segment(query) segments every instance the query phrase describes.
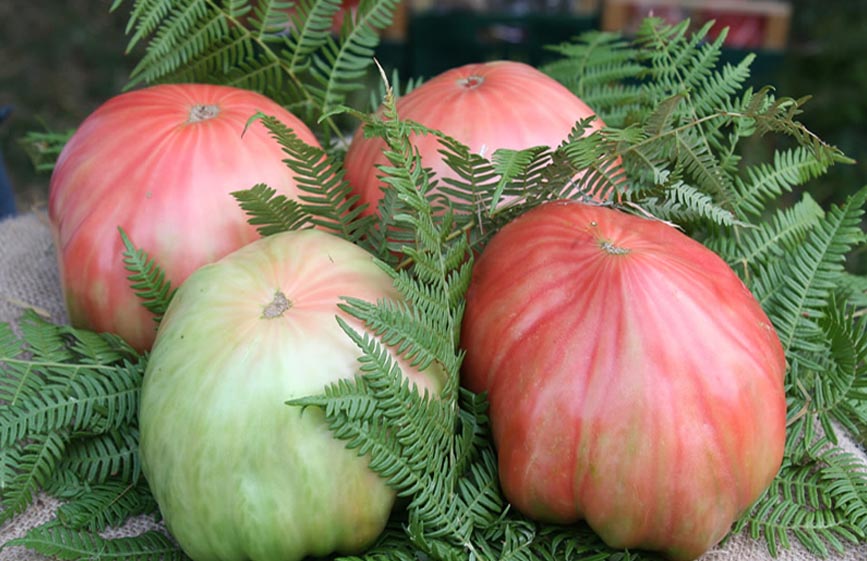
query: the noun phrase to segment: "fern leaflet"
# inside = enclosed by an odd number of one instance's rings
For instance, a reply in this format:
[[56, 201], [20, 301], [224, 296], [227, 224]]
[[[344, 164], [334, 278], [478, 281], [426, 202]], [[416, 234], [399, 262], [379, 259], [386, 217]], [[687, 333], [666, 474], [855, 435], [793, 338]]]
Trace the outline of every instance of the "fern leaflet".
[[154, 321], [158, 324], [174, 293], [171, 283], [165, 278], [165, 273], [147, 254], [145, 250], [136, 248], [123, 230], [118, 228], [125, 248], [123, 253], [124, 265], [131, 275], [127, 277], [131, 283], [131, 287], [141, 301], [142, 305], [154, 315]]
[[109, 539], [101, 537], [98, 533], [68, 528], [56, 523], [50, 522], [32, 529], [23, 537], [11, 540], [1, 547], [22, 546], [42, 554], [66, 561], [82, 561], [96, 559], [107, 561], [116, 559], [127, 561], [190, 561], [169, 538], [160, 532], [150, 531], [138, 536]]

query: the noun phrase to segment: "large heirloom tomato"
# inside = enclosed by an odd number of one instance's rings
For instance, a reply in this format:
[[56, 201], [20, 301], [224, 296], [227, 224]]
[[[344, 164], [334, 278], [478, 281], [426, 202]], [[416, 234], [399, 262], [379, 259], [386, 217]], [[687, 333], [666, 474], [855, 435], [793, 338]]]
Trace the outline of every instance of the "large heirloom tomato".
[[[358, 552], [380, 535], [394, 502], [394, 492], [368, 468], [367, 460], [332, 437], [319, 409], [287, 406], [284, 401], [321, 392], [326, 384], [355, 375], [360, 351], [335, 319], [339, 315], [360, 332], [364, 327], [337, 307], [343, 295], [370, 301], [399, 298], [390, 278], [363, 249], [318, 229], [272, 235], [250, 244], [194, 272], [177, 291], [163, 319], [149, 359], [141, 396], [140, 423], [142, 468], [170, 531], [194, 561], [292, 561], [336, 552]], [[438, 392], [444, 379], [441, 370], [419, 372], [400, 359], [403, 372], [422, 389]]]
[[526, 212], [495, 235], [475, 265], [462, 330], [462, 345], [467, 353], [461, 380], [472, 392], [488, 392], [491, 420], [504, 494], [517, 509], [534, 518], [565, 524], [584, 519], [610, 546], [657, 550], [676, 560], [694, 559], [720, 541], [735, 520], [770, 484], [781, 464], [785, 438], [784, 351], [768, 317], [740, 279], [719, 256], [669, 225], [602, 207], [574, 202], [554, 202]]
[[[471, 151], [488, 157], [498, 149], [524, 149], [539, 146], [556, 147], [566, 139], [578, 120], [596, 116], [591, 108], [561, 84], [529, 65], [510, 61], [495, 61], [486, 63], [469, 64], [449, 70], [435, 77], [398, 99], [397, 110], [401, 118], [418, 122], [430, 128], [439, 130], [468, 146]], [[368, 213], [373, 213], [382, 195], [383, 184], [377, 166], [389, 163], [384, 155], [385, 143], [381, 138], [365, 138], [361, 128], [355, 132], [345, 157], [346, 178], [362, 203], [368, 203]], [[457, 177], [442, 159], [440, 142], [433, 135], [417, 135], [412, 139], [425, 167], [429, 167], [438, 180]], [[597, 117], [588, 132], [601, 128], [605, 124]]]
[[156, 86], [122, 94], [107, 101], [86, 118], [60, 154], [50, 185], [49, 216], [54, 232], [69, 318], [74, 326], [117, 333], [139, 350], [149, 349], [155, 335], [155, 322], [131, 288], [122, 258], [123, 244], [117, 228], [122, 227], [136, 246], [145, 250], [164, 270], [175, 287], [194, 270], [259, 237], [230, 192], [263, 183], [292, 198], [298, 192], [280, 146], [257, 121], [244, 131], [249, 119], [258, 111], [277, 117], [311, 145], [318, 141], [302, 122], [273, 101], [255, 92], [222, 86], [181, 84]]

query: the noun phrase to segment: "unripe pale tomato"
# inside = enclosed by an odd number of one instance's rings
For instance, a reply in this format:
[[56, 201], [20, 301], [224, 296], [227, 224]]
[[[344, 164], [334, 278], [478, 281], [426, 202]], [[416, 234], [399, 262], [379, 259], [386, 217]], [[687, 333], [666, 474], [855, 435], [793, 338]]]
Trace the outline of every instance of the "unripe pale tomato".
[[[140, 420], [142, 468], [170, 531], [193, 561], [290, 561], [337, 552], [359, 552], [377, 538], [388, 519], [396, 495], [368, 466], [368, 460], [333, 437], [319, 409], [288, 406], [287, 400], [321, 393], [327, 384], [356, 375], [361, 352], [335, 319], [338, 315], [362, 333], [365, 327], [337, 307], [343, 295], [370, 301], [400, 299], [391, 279], [366, 251], [329, 233], [312, 230], [276, 234], [252, 243], [193, 273], [177, 291], [162, 321], [147, 366], [141, 396]], [[436, 394], [442, 387], [444, 373], [433, 366], [422, 373], [400, 358], [403, 373], [422, 390]]]

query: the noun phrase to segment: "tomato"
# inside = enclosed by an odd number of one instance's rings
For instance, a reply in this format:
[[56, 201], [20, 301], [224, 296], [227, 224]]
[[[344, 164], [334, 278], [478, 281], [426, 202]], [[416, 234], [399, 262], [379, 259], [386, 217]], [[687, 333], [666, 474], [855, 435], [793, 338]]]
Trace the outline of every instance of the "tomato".
[[[556, 147], [567, 138], [578, 120], [596, 116], [593, 110], [561, 84], [529, 65], [510, 61], [494, 61], [486, 63], [470, 64], [449, 70], [429, 80], [398, 100], [397, 105], [399, 116], [445, 133], [469, 147], [471, 151], [489, 157], [499, 148], [519, 150], [539, 146]], [[368, 204], [367, 214], [373, 213], [382, 195], [383, 186], [377, 166], [388, 164], [384, 155], [385, 143], [381, 138], [365, 138], [362, 128], [355, 132], [345, 157], [346, 178], [362, 203]], [[416, 135], [413, 140], [425, 167], [430, 167], [435, 177], [441, 181], [457, 177], [445, 163], [440, 153], [441, 147], [434, 135]], [[587, 133], [600, 129], [605, 124], [597, 117]]]
[[[394, 502], [394, 492], [368, 468], [367, 460], [333, 437], [319, 409], [287, 406], [285, 400], [321, 393], [326, 384], [354, 376], [361, 351], [335, 321], [338, 315], [360, 332], [364, 326], [337, 307], [342, 295], [370, 301], [400, 299], [390, 278], [363, 249], [326, 232], [311, 229], [277, 234], [258, 240], [193, 273], [179, 289], [163, 318], [148, 363], [141, 394], [140, 423], [142, 468], [171, 534], [194, 561], [293, 561], [312, 556], [361, 551], [380, 535]], [[399, 358], [403, 373], [421, 389], [439, 392], [445, 376], [441, 368], [418, 371]]]
[[487, 392], [504, 496], [520, 511], [535, 519], [566, 524], [583, 519], [612, 547], [657, 550], [676, 560], [694, 559], [722, 539], [735, 519], [769, 486], [781, 464], [785, 440], [786, 406], [783, 382], [786, 366], [784, 351], [773, 326], [746, 286], [719, 256], [670, 225], [596, 205], [555, 201], [526, 212], [495, 234], [475, 264], [462, 327], [462, 345], [466, 352], [461, 382], [473, 392]]
[[156, 323], [131, 288], [122, 258], [123, 244], [117, 228], [121, 226], [136, 246], [145, 250], [166, 273], [167, 279], [176, 287], [194, 270], [260, 237], [230, 193], [264, 183], [290, 198], [298, 193], [281, 148], [260, 122], [244, 128], [257, 110], [277, 117], [311, 145], [317, 143], [313, 134], [300, 120], [269, 99], [254, 92], [223, 86], [179, 84], [161, 85], [121, 94], [107, 101], [86, 118], [60, 154], [50, 183], [49, 216], [55, 237], [69, 318], [73, 326], [117, 333], [139, 350], [147, 350], [154, 340]]

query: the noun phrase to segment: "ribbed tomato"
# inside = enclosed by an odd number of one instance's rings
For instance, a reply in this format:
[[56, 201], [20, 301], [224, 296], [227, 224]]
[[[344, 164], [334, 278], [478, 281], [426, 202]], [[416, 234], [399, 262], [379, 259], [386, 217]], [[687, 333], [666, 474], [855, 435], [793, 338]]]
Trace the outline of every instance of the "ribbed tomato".
[[[561, 84], [529, 65], [510, 61], [495, 61], [486, 63], [470, 64], [449, 70], [429, 80], [398, 100], [397, 107], [400, 118], [416, 121], [430, 128], [441, 131], [468, 146], [472, 151], [489, 157], [497, 149], [524, 149], [539, 146], [556, 147], [566, 139], [578, 120], [594, 116], [593, 110]], [[387, 164], [384, 141], [379, 138], [365, 138], [362, 128], [355, 132], [345, 158], [346, 178], [362, 203], [369, 204], [368, 213], [375, 212], [377, 203], [382, 197], [382, 184], [377, 166]], [[412, 139], [425, 167], [430, 167], [438, 180], [457, 177], [442, 159], [440, 142], [432, 135], [418, 135]], [[589, 130], [596, 130], [605, 125], [598, 117]]]
[[[330, 234], [312, 229], [264, 237], [193, 273], [177, 291], [161, 324], [149, 359], [141, 394], [140, 420], [142, 468], [171, 533], [194, 561], [292, 561], [339, 552], [359, 552], [375, 540], [385, 526], [395, 498], [394, 491], [368, 467], [368, 460], [333, 437], [319, 409], [287, 406], [285, 400], [321, 393], [325, 385], [358, 373], [360, 350], [335, 320], [339, 316], [361, 333], [365, 326], [338, 308], [342, 296], [371, 301], [400, 299], [391, 279], [364, 249]], [[444, 382], [444, 373], [434, 365], [422, 372], [399, 359], [402, 371], [418, 388], [437, 394]]]
[[495, 235], [475, 265], [462, 328], [462, 345], [467, 353], [461, 381], [474, 392], [487, 391], [504, 495], [519, 511], [542, 520], [568, 524], [583, 518], [610, 546], [659, 550], [674, 560], [694, 559], [722, 539], [735, 519], [768, 487], [781, 465], [785, 438], [786, 407], [783, 380], [787, 365], [782, 346], [770, 321], [745, 285], [718, 255], [669, 225], [603, 207], [571, 202], [548, 203], [522, 215]]
[[117, 333], [139, 350], [149, 349], [155, 335], [154, 319], [131, 290], [122, 258], [123, 245], [117, 227], [122, 227], [136, 246], [146, 250], [165, 271], [175, 287], [194, 270], [259, 237], [235, 199], [228, 193], [263, 183], [292, 198], [297, 193], [292, 174], [283, 161], [285, 155], [260, 122], [245, 129], [248, 121], [258, 110], [277, 117], [310, 144], [318, 143], [313, 134], [302, 122], [273, 101], [255, 92], [223, 86], [181, 84], [156, 86], [118, 95], [97, 108], [81, 125], [60, 154], [50, 185], [49, 216], [56, 239], [62, 280], [70, 321], [75, 326]]

